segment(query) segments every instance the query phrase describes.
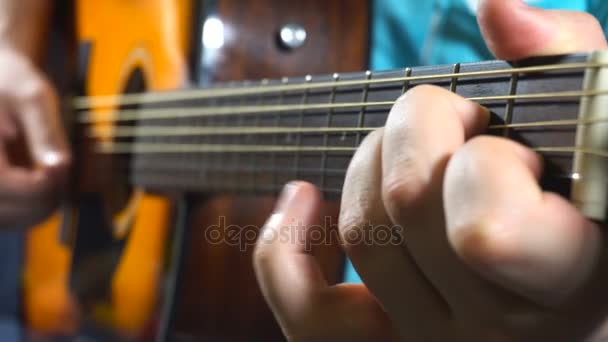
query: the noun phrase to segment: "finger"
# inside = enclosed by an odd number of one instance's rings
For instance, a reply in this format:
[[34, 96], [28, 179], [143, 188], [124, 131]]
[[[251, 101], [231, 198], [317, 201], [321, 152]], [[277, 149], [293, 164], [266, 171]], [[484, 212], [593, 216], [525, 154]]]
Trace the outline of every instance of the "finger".
[[391, 220], [405, 227], [405, 243], [410, 253], [422, 271], [450, 306], [456, 316], [469, 325], [477, 326], [481, 324], [490, 330], [502, 325], [501, 316], [498, 309], [510, 304], [510, 300], [501, 300], [496, 288], [475, 274], [455, 256], [447, 240], [443, 207], [443, 179], [446, 165], [454, 152], [463, 146], [466, 140], [483, 130], [489, 119], [488, 111], [478, 105], [441, 88], [425, 86], [415, 88], [399, 99], [391, 111], [385, 127], [382, 152], [382, 201]]
[[319, 224], [320, 194], [315, 187], [307, 183], [297, 182], [288, 184], [284, 189], [276, 211], [266, 223], [254, 252], [254, 265], [258, 281], [265, 297], [285, 333], [290, 339], [301, 340], [335, 339], [346, 340], [365, 340], [378, 336], [389, 339], [392, 333], [390, 324], [384, 313], [370, 294], [360, 285], [341, 285], [329, 287], [319, 264], [309, 249], [310, 227]]
[[[370, 134], [359, 147], [349, 166], [343, 191], [339, 228], [345, 249], [364, 282], [382, 303], [385, 309], [393, 319], [399, 330], [402, 338], [408, 337], [414, 340], [436, 340], [440, 337], [446, 337], [453, 333], [448, 321], [449, 311], [437, 293], [420, 271], [402, 244], [403, 228], [393, 225], [387, 215], [382, 203], [381, 185], [382, 181], [381, 156], [383, 134], [381, 130]], [[380, 237], [383, 231], [388, 234], [389, 239]]]
[[60, 119], [57, 100], [54, 92], [51, 86], [43, 80], [22, 93], [20, 98], [15, 100], [14, 108], [21, 123], [24, 134], [28, 142], [31, 154], [34, 161], [38, 167], [59, 169], [58, 173], [64, 173], [70, 160], [70, 155], [63, 126]]
[[256, 247], [255, 256], [255, 265], [264, 288], [274, 289], [265, 294], [271, 303], [277, 304], [276, 310], [286, 317], [297, 316], [297, 312], [290, 312], [291, 309], [304, 307], [310, 296], [316, 291], [326, 288], [327, 284], [313, 256], [306, 252], [303, 237], [305, 226], [317, 223], [320, 201], [320, 195], [314, 187], [305, 183], [290, 183], [284, 189], [280, 199], [279, 206], [266, 223]]
[[576, 208], [559, 196], [543, 192], [537, 181], [541, 168], [539, 159], [533, 152], [514, 142], [499, 138], [481, 137], [471, 141], [454, 155], [446, 171], [444, 199], [449, 240], [458, 255], [488, 278], [514, 291], [543, 304], [557, 304], [566, 299], [585, 282], [598, 259], [601, 242], [598, 227], [584, 218]]
[[489, 48], [498, 58], [510, 60], [522, 59], [533, 56], [554, 55], [590, 51], [606, 48], [606, 39], [600, 24], [592, 15], [582, 12], [555, 10], [541, 10], [527, 5], [521, 0], [481, 0], [478, 12], [478, 19], [482, 33]]
[[[382, 155], [383, 200], [386, 205], [388, 215], [396, 222], [408, 224], [420, 216], [416, 203], [425, 198], [424, 194], [432, 188], [441, 188], [441, 178], [447, 161], [453, 152], [461, 146], [467, 138], [482, 131], [487, 126], [489, 119], [489, 112], [479, 105], [469, 101], [442, 88], [430, 86], [419, 86], [409, 91], [399, 99], [389, 114], [384, 132]], [[436, 203], [440, 203], [441, 195], [439, 190], [438, 197]], [[439, 213], [442, 206], [434, 205]], [[417, 229], [415, 224], [409, 229]]]

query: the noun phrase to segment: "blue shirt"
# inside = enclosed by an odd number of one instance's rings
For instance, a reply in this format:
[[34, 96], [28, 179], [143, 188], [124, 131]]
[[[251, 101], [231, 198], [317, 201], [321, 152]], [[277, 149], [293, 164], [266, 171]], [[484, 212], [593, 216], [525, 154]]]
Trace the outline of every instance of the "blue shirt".
[[[372, 13], [370, 70], [382, 70], [429, 64], [446, 64], [494, 59], [484, 44], [475, 15], [478, 0], [374, 0]], [[586, 11], [597, 17], [606, 32], [608, 27], [608, 0], [527, 0], [528, 4], [548, 9], [561, 9]], [[349, 261], [344, 276], [346, 282], [361, 282]]]

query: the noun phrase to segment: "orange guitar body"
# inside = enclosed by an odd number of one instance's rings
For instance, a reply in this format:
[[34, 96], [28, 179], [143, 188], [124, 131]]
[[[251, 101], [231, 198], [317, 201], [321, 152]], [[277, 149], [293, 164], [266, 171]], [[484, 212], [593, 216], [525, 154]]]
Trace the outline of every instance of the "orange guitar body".
[[[182, 87], [187, 81], [187, 65], [186, 60], [189, 38], [191, 3], [187, 0], [158, 0], [134, 1], [112, 0], [76, 0], [76, 30], [78, 43], [90, 43], [91, 48], [86, 74], [85, 91], [88, 96], [119, 94], [125, 89], [129, 76], [137, 69], [142, 72], [145, 85], [150, 90], [166, 90]], [[158, 305], [159, 282], [165, 261], [166, 241], [170, 230], [171, 202], [164, 197], [134, 190], [129, 203], [119, 215], [114, 216], [114, 222], [120, 222], [120, 215], [130, 217], [126, 244], [122, 256], [111, 281], [111, 292], [106, 305], [98, 306], [91, 315], [121, 334], [133, 336], [141, 332], [142, 327], [150, 320]], [[73, 334], [77, 332], [81, 315], [74, 295], [69, 288], [69, 277], [72, 256], [69, 247], [61, 243], [59, 239], [65, 214], [58, 213], [45, 222], [31, 230], [27, 237], [23, 280], [24, 312], [26, 323], [32, 330], [46, 334]], [[113, 127], [99, 124], [92, 128], [110, 134]], [[125, 234], [114, 231], [115, 235]]]

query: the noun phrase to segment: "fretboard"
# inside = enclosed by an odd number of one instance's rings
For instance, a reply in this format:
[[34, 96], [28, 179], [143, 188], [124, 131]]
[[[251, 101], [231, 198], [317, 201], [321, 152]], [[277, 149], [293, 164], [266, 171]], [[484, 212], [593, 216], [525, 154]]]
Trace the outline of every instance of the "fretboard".
[[492, 111], [493, 119], [487, 133], [511, 138], [537, 149], [546, 159], [548, 184], [568, 182], [571, 175], [573, 153], [564, 148], [574, 146], [586, 56], [577, 55], [533, 61], [515, 65], [500, 61], [427, 67], [419, 67], [383, 72], [368, 72], [222, 84], [170, 100], [157, 101], [140, 107], [126, 106], [120, 115], [126, 115], [124, 122], [120, 121], [112, 151], [132, 156], [129, 171], [134, 184], [157, 190], [178, 190], [198, 192], [276, 193], [290, 180], [305, 180], [317, 185], [330, 198], [340, 194], [348, 165], [356, 148], [370, 131], [383, 126], [393, 102], [409, 89], [421, 84], [431, 84], [448, 89], [464, 97], [474, 99]]

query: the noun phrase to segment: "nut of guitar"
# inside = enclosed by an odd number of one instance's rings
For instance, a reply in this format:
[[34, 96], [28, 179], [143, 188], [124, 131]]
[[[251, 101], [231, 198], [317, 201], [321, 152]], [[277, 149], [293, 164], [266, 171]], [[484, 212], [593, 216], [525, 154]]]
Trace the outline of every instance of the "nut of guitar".
[[592, 219], [603, 221], [607, 218], [608, 192], [608, 184], [606, 177], [608, 170], [608, 70], [608, 51], [604, 50], [593, 53], [589, 57], [589, 63], [599, 66], [587, 69], [585, 76], [583, 91], [587, 94], [581, 101], [574, 154], [574, 160], [572, 177], [573, 179], [571, 192], [572, 200], [586, 216]]

